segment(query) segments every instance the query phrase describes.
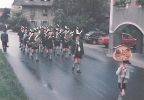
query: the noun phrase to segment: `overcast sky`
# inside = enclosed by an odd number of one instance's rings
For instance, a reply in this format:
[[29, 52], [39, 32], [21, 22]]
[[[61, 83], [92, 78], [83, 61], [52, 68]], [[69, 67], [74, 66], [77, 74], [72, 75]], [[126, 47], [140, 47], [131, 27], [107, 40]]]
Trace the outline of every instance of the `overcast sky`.
[[0, 0], [0, 8], [5, 8], [6, 7], [7, 8], [11, 8], [11, 6], [14, 0]]

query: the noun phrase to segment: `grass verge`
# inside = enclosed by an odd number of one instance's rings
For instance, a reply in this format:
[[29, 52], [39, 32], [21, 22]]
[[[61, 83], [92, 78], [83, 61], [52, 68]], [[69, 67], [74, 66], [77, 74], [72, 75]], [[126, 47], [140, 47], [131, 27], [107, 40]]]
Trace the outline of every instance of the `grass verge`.
[[7, 60], [4, 56], [0, 48], [0, 100], [28, 100], [27, 96], [25, 95], [21, 84], [20, 84], [13, 71], [13, 70]]

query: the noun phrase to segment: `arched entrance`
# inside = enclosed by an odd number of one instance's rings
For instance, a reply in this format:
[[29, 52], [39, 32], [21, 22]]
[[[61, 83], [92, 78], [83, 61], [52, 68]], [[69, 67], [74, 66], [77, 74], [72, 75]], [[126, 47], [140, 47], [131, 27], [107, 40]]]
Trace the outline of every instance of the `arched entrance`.
[[142, 33], [144, 33], [142, 29], [143, 28], [141, 28], [137, 25], [133, 23], [127, 22], [120, 24], [114, 29], [114, 33], [112, 33], [114, 34], [110, 33], [109, 50], [112, 50], [112, 47], [115, 47], [122, 44], [122, 33], [125, 33], [133, 35], [131, 36], [137, 39], [136, 44], [134, 46], [134, 50], [135, 48], [134, 52], [136, 53], [140, 53], [140, 54], [144, 53], [144, 41], [143, 37], [144, 39], [144, 34]]

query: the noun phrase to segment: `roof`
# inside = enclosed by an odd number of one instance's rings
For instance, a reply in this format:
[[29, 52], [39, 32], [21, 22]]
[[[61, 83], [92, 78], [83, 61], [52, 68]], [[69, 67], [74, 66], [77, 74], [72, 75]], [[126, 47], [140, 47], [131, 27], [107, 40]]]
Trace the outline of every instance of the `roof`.
[[46, 1], [36, 0], [30, 1], [32, 0], [14, 0], [13, 4], [11, 5], [18, 6], [52, 6], [53, 2], [52, 0], [50, 1]]

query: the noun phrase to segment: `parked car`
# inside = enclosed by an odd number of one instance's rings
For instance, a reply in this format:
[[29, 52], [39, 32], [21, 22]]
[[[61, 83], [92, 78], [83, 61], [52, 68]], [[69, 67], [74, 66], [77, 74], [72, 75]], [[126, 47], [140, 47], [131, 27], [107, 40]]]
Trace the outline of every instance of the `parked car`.
[[101, 31], [89, 31], [86, 35], [85, 33], [84, 40], [87, 42], [89, 42], [93, 44], [97, 44], [98, 42], [99, 37], [104, 36], [108, 35], [107, 34]]
[[[136, 39], [134, 38], [129, 34], [123, 33], [122, 36], [122, 44], [123, 44], [135, 47]], [[109, 36], [108, 35], [104, 37], [99, 37], [98, 43], [99, 42], [101, 44], [105, 45], [105, 47], [108, 47], [109, 41]]]

